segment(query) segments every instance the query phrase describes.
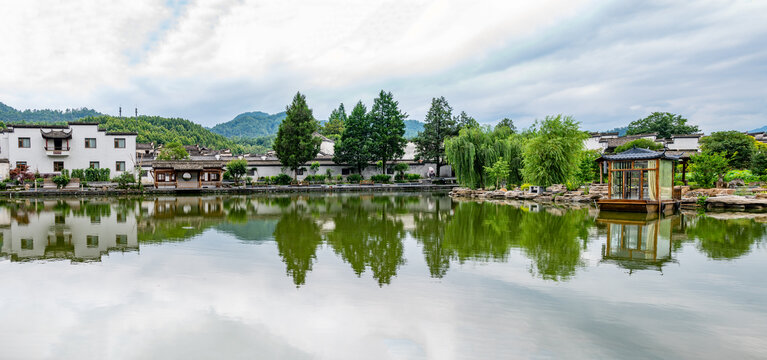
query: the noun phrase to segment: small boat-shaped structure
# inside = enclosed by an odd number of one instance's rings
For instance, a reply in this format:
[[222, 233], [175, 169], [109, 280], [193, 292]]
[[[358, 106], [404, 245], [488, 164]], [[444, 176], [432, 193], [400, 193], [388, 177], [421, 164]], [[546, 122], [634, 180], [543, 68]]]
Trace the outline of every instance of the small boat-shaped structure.
[[603, 163], [608, 174], [608, 197], [598, 201], [599, 210], [628, 212], [659, 213], [672, 213], [677, 202], [673, 197], [674, 166], [679, 160], [679, 156], [672, 156], [662, 152], [639, 148], [633, 148], [621, 153], [610, 155], [603, 155], [598, 161]]

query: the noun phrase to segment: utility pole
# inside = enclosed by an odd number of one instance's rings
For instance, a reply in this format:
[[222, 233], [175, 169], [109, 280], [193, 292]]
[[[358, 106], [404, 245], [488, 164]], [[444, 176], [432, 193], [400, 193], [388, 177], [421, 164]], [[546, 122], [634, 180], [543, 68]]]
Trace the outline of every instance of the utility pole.
[[137, 108], [138, 107], [134, 108], [135, 112], [135, 117], [137, 118], [138, 117], [137, 112]]
[[120, 117], [121, 119], [121, 115], [122, 109], [120, 105], [118, 112], [118, 117]]

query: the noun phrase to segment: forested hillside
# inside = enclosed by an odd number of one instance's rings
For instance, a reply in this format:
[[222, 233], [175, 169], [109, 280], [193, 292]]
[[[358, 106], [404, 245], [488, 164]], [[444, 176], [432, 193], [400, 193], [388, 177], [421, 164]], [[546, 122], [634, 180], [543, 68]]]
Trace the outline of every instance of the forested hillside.
[[285, 112], [270, 114], [258, 111], [254, 111], [240, 114], [230, 121], [216, 125], [210, 130], [216, 133], [228, 137], [260, 137], [276, 134], [280, 124], [286, 116]]
[[20, 111], [12, 107], [6, 105], [0, 102], [0, 120], [4, 123], [64, 123], [70, 121], [75, 121], [82, 118], [90, 116], [97, 116], [102, 114], [92, 109], [85, 108], [60, 110], [40, 109], [42, 110], [26, 110]]

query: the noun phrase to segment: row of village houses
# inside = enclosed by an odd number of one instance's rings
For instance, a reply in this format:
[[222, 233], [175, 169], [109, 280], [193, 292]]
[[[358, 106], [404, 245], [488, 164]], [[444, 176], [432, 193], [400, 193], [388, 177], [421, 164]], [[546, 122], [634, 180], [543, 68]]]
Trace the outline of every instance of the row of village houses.
[[[127, 170], [134, 173], [140, 168], [143, 183], [160, 187], [194, 188], [220, 186], [226, 162], [236, 158], [246, 159], [248, 163], [247, 176], [257, 179], [287, 173], [273, 152], [235, 156], [227, 150], [213, 150], [197, 145], [186, 146], [191, 158], [185, 161], [162, 161], [154, 159], [160, 150], [154, 144], [136, 143], [136, 132], [110, 132], [99, 128], [97, 123], [72, 122], [67, 125], [10, 125], [0, 133], [0, 178], [8, 180], [11, 169], [24, 166], [31, 171], [45, 175], [58, 174], [64, 169], [109, 168], [112, 176], [118, 176]], [[668, 139], [659, 138], [656, 133], [620, 137], [617, 133], [593, 133], [584, 143], [586, 149], [609, 153], [618, 146], [639, 138], [646, 138], [663, 144], [667, 152], [685, 159], [699, 151], [699, 141], [703, 134], [676, 135]], [[320, 165], [317, 174], [347, 175], [357, 172], [352, 166], [333, 162], [334, 142], [323, 136], [320, 150], [315, 160]], [[410, 141], [406, 146], [404, 156], [393, 163], [404, 162], [410, 166], [409, 172], [426, 177], [436, 168], [435, 164], [415, 160], [415, 145]], [[372, 164], [364, 170], [362, 175], [367, 178], [381, 171]], [[449, 177], [452, 171], [449, 166], [442, 166], [438, 176]], [[765, 133], [752, 134], [758, 141], [767, 142]], [[298, 174], [299, 181], [309, 175], [309, 171], [301, 169]]]

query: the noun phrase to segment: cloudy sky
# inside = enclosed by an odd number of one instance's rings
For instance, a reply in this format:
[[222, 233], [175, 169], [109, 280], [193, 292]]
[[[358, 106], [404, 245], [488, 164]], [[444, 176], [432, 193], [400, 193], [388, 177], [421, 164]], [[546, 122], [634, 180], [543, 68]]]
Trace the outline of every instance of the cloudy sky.
[[306, 93], [317, 118], [323, 118], [342, 101], [350, 108], [358, 99], [369, 104], [380, 89], [391, 90], [411, 119], [422, 119], [433, 96], [445, 96], [456, 110], [464, 110], [482, 122], [492, 123], [507, 116], [523, 127], [548, 114], [572, 114], [589, 130], [606, 130], [658, 111], [681, 113], [707, 132], [727, 128], [746, 130], [767, 125], [767, 2], [763, 1], [477, 1], [375, 1], [213, 0], [209, 1], [139, 0], [106, 3], [98, 0], [32, 1], [5, 2], [0, 13], [0, 101], [18, 109], [88, 107], [115, 115], [119, 106], [145, 114], [184, 117], [208, 126], [229, 120], [241, 112], [258, 110], [272, 113], [282, 111], [297, 90]]

